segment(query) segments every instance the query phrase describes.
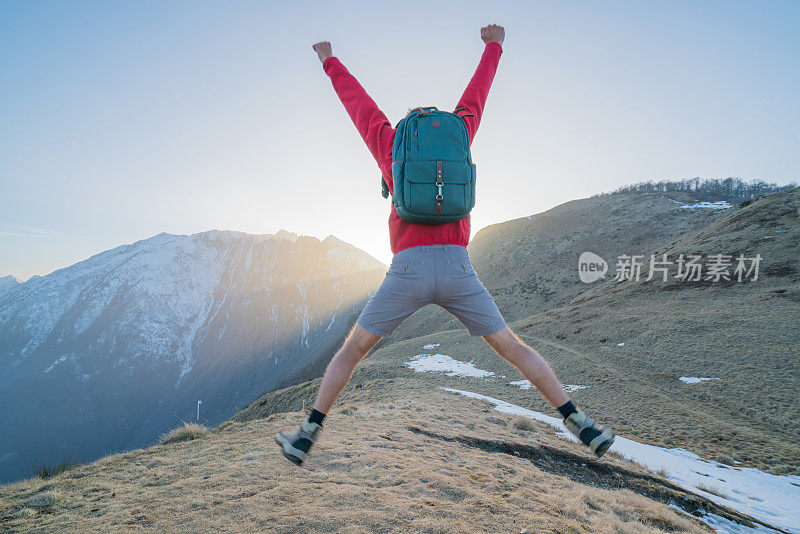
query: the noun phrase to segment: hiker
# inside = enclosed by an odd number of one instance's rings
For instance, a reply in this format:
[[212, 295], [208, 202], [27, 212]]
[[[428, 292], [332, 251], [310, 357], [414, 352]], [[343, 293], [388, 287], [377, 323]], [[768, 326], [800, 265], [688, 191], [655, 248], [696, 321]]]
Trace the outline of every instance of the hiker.
[[[313, 46], [333, 87], [381, 170], [385, 196], [392, 192], [393, 202], [388, 223], [393, 261], [382, 284], [365, 306], [342, 346], [328, 364], [312, 408], [296, 431], [277, 434], [276, 440], [286, 458], [298, 464], [302, 463], [320, 433], [324, 418], [349, 380], [356, 366], [379, 340], [390, 335], [410, 315], [427, 304], [437, 304], [456, 316], [473, 336], [481, 336], [501, 356], [518, 369], [562, 416], [568, 429], [600, 457], [614, 441], [614, 432], [598, 426], [572, 402], [546, 361], [510, 330], [492, 297], [473, 270], [466, 248], [470, 233], [469, 210], [474, 202], [474, 170], [468, 150], [477, 130], [502, 51], [505, 32], [503, 27], [493, 24], [480, 29], [485, 48], [476, 70], [453, 113], [441, 112], [423, 119], [424, 115], [434, 113], [435, 108], [415, 108], [394, 128], [363, 88], [333, 53], [330, 42], [319, 42]], [[427, 194], [421, 213], [413, 214], [414, 207], [394, 192], [394, 185], [401, 185], [406, 173], [413, 173], [429, 164], [430, 173]], [[447, 139], [456, 140], [447, 150], [463, 150], [466, 155], [460, 158], [446, 157], [412, 166], [410, 161], [394, 161], [394, 156], [411, 159], [415, 154], [402, 152], [413, 144], [404, 140], [417, 135], [416, 156], [424, 152], [434, 154], [437, 148], [424, 146], [422, 139], [442, 139], [449, 127], [453, 133]], [[410, 120], [416, 120], [413, 132], [407, 127]], [[418, 189], [411, 188], [408, 194], [412, 197]], [[465, 145], [459, 149], [458, 139]]]

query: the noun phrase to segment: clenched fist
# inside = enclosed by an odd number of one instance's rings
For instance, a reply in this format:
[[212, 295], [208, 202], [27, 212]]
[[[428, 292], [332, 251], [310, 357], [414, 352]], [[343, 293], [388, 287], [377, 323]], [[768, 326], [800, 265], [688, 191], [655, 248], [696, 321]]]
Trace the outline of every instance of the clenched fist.
[[496, 42], [502, 45], [503, 41], [504, 41], [505, 31], [503, 27], [495, 24], [491, 24], [481, 29], [481, 37], [483, 41], [487, 44], [491, 42]]
[[312, 48], [316, 51], [321, 62], [324, 62], [328, 58], [332, 56], [332, 47], [330, 42], [324, 41], [312, 45]]

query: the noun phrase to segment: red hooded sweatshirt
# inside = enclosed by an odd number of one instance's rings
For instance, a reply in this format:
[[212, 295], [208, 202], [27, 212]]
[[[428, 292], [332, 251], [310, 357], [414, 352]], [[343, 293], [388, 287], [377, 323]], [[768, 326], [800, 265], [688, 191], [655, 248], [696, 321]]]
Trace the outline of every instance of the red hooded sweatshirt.
[[[323, 61], [323, 69], [331, 79], [334, 89], [380, 168], [389, 190], [393, 193], [392, 168], [392, 147], [396, 130], [359, 83], [336, 57], [332, 56]], [[458, 221], [435, 225], [427, 225], [408, 222], [399, 218], [393, 205], [388, 220], [392, 254], [413, 246], [440, 244], [454, 244], [466, 247], [470, 237], [470, 215]], [[502, 52], [502, 46], [494, 41], [486, 45], [477, 69], [454, 110], [461, 107], [467, 108], [460, 115], [474, 114], [463, 117], [471, 144], [477, 131], [485, 104]]]

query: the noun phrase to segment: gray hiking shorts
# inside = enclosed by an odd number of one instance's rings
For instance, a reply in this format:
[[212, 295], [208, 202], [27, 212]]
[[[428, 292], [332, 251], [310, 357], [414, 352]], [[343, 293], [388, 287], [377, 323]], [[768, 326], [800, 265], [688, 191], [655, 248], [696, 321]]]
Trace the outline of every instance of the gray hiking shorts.
[[436, 244], [406, 248], [394, 255], [391, 265], [382, 284], [363, 309], [357, 320], [359, 325], [374, 335], [388, 337], [407, 318], [419, 309], [431, 303], [438, 305], [452, 314], [464, 324], [471, 336], [483, 336], [495, 333], [504, 328], [506, 324], [493, 298], [477, 276], [471, 264], [466, 248], [459, 245]]

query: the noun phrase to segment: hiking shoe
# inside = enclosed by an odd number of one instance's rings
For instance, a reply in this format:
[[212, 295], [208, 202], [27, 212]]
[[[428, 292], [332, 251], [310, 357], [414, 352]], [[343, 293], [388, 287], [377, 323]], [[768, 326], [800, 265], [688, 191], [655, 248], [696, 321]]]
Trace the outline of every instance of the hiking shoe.
[[587, 446], [599, 457], [603, 455], [613, 443], [615, 438], [615, 434], [612, 430], [596, 426], [595, 422], [582, 411], [579, 409], [564, 420], [565, 426], [582, 442]]
[[310, 415], [307, 415], [298, 429], [290, 433], [278, 433], [274, 441], [281, 447], [282, 452], [285, 457], [298, 465], [302, 464], [311, 447], [317, 439], [321, 430], [321, 425], [309, 421]]

